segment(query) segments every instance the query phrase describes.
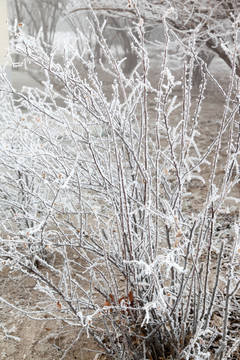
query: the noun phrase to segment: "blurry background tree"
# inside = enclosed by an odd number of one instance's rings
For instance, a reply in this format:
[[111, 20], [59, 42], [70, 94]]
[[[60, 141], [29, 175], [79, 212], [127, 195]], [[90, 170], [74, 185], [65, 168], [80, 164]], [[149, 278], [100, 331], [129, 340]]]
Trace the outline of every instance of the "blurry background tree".
[[[24, 27], [24, 32], [33, 37], [39, 37], [43, 48], [47, 53], [51, 52], [57, 29], [59, 25], [60, 19], [63, 19], [63, 12], [66, 5], [66, 0], [7, 0], [9, 21], [12, 26], [16, 21], [19, 25]], [[41, 83], [43, 79], [40, 78], [35, 66], [28, 68], [29, 80], [31, 81], [34, 79], [36, 83]], [[19, 65], [21, 60], [19, 53], [12, 56], [12, 60], [15, 65], [13, 69], [23, 71], [23, 67]], [[16, 80], [16, 74], [12, 78], [21, 83], [21, 79]]]
[[[207, 0], [200, 1], [196, 0], [191, 1], [175, 0], [166, 2], [162, 0], [141, 0], [137, 2], [142, 15], [149, 35], [157, 29], [157, 36], [160, 41], [163, 31], [163, 27], [159, 26], [162, 22], [162, 16], [168, 9], [167, 21], [168, 25], [179, 37], [186, 45], [190, 34], [195, 32], [195, 36], [197, 55], [205, 61], [209, 65], [215, 55], [218, 55], [227, 65], [231, 67], [231, 54], [233, 47], [235, 30], [234, 25], [239, 17], [239, 0], [233, 0], [229, 1]], [[112, 16], [117, 16], [119, 22], [119, 16], [126, 20], [134, 17], [135, 11], [134, 6], [134, 1], [128, 0], [125, 7], [113, 0], [102, 0], [100, 1], [91, 1], [92, 8], [99, 13], [107, 13]], [[79, 1], [73, 0], [68, 5], [68, 12], [72, 15], [74, 14], [78, 16], [81, 11], [85, 11], [87, 7], [87, 3], [79, 5]], [[198, 85], [201, 79], [199, 68], [197, 65], [194, 71], [195, 84]], [[239, 57], [236, 66], [236, 72], [239, 77], [240, 74], [240, 62]]]
[[[230, 56], [224, 47], [227, 47], [230, 55], [234, 40], [234, 32], [233, 23], [239, 15], [239, 2], [235, 0], [228, 1], [206, 0], [201, 1], [197, 0], [190, 1], [174, 0], [170, 2], [155, 0], [139, 0], [138, 6], [144, 16], [145, 25], [147, 30], [147, 37], [150, 41], [153, 32], [155, 39], [159, 40], [163, 37], [162, 16], [169, 7], [169, 13], [167, 18], [168, 26], [175, 30], [184, 43], [188, 37], [189, 34], [195, 31], [198, 54], [209, 66], [215, 54], [218, 55], [227, 65], [231, 66]], [[36, 36], [41, 27], [43, 34], [43, 42], [46, 44], [52, 44], [54, 39], [58, 22], [65, 15], [67, 20], [71, 27], [75, 32], [77, 28], [83, 29], [87, 36], [91, 36], [86, 20], [87, 15], [90, 15], [88, 11], [89, 6], [87, 1], [72, 0], [67, 2], [66, 0], [37, 1], [29, 0], [12, 0], [8, 1], [11, 21], [23, 22], [29, 35]], [[125, 65], [125, 69], [128, 73], [133, 70], [137, 62], [136, 55], [131, 45], [131, 38], [129, 37], [128, 30], [130, 23], [129, 18], [131, 19], [134, 15], [134, 2], [129, 0], [124, 7], [114, 0], [103, 0], [99, 1], [91, 1], [92, 8], [97, 11], [99, 18], [107, 18], [108, 24], [105, 30], [105, 35], [108, 39], [117, 37], [118, 41], [114, 41], [114, 46], [118, 45], [120, 49], [119, 57], [126, 58]], [[196, 86], [200, 83], [201, 78], [198, 65], [196, 67], [194, 76]], [[240, 62], [239, 59], [236, 65], [236, 73], [240, 76]], [[98, 59], [100, 50], [98, 44], [94, 44]]]
[[32, 36], [36, 36], [41, 28], [43, 35], [43, 46], [46, 47], [46, 44], [51, 45], [53, 42], [56, 31], [57, 24], [62, 15], [66, 0], [8, 0], [9, 13], [11, 24], [17, 19], [18, 23], [23, 23], [25, 27], [25, 31]]
[[[114, 16], [114, 14], [104, 12], [104, 13], [101, 12], [97, 14], [100, 22], [107, 20], [107, 25], [104, 30], [104, 34], [105, 38], [109, 41], [111, 46], [114, 50], [118, 59], [126, 58], [124, 66], [124, 70], [128, 73], [132, 71], [137, 64], [137, 56], [133, 49], [131, 45], [131, 39], [129, 35], [129, 29], [132, 25], [128, 18], [122, 17]], [[88, 21], [85, 20], [88, 18], [92, 18], [92, 14], [86, 10], [81, 12], [70, 13], [66, 12], [67, 16], [66, 18], [73, 31], [76, 32], [79, 28], [90, 39], [92, 35], [92, 31], [89, 27]], [[92, 48], [95, 48], [95, 54], [97, 59], [101, 59], [101, 50], [99, 44], [92, 40]], [[79, 48], [83, 45], [78, 43]]]
[[[69, 14], [69, 12], [65, 10], [72, 7], [73, 3], [62, 0], [43, 1], [39, 0], [35, 1], [31, 0], [11, 0], [8, 2], [10, 21], [12, 25], [17, 18], [18, 23], [22, 23], [25, 27], [25, 31], [32, 36], [36, 36], [41, 28], [43, 34], [42, 38], [43, 42], [43, 47], [47, 47], [49, 53], [49, 45], [52, 45], [54, 40], [59, 20], [64, 18], [70, 26], [72, 30], [76, 33], [78, 28], [79, 29], [84, 32], [89, 39], [91, 39], [91, 31], [85, 18], [93, 16], [87, 10], [89, 9], [86, 2], [85, 7], [85, 11], [74, 13], [74, 16]], [[98, 13], [99, 20], [108, 19], [108, 25], [105, 30], [105, 34], [106, 38], [111, 39], [113, 45], [117, 51], [119, 57], [126, 57], [125, 69], [128, 73], [137, 65], [137, 57], [131, 46], [131, 40], [128, 34], [128, 29], [130, 25], [129, 19], [122, 17], [120, 18], [117, 16], [108, 12]], [[100, 58], [100, 46], [96, 43], [92, 42], [92, 47], [95, 48], [95, 52], [98, 59]], [[78, 43], [79, 51], [82, 45]]]

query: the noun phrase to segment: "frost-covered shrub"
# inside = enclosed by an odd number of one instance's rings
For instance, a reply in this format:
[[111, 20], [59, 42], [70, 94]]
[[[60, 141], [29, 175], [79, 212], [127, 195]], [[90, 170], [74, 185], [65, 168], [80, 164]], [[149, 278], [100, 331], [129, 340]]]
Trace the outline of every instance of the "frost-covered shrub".
[[[25, 66], [35, 66], [43, 78], [43, 89], [26, 88], [17, 93], [3, 77], [1, 90], [5, 97], [1, 105], [2, 128], [0, 149], [1, 177], [1, 261], [35, 279], [35, 288], [50, 302], [34, 313], [35, 318], [43, 319], [45, 313], [83, 329], [96, 340], [105, 353], [114, 359], [209, 359], [211, 354], [217, 359], [222, 359], [237, 350], [238, 343], [229, 327], [230, 319], [236, 309], [238, 287], [239, 226], [236, 219], [231, 229], [219, 233], [218, 229], [225, 200], [239, 181], [239, 133], [238, 104], [232, 96], [239, 89], [234, 70], [235, 54], [232, 59], [233, 69], [228, 91], [224, 91], [210, 73], [202, 60], [194, 51], [194, 33], [189, 38], [189, 47], [173, 34], [169, 37], [169, 30], [164, 18], [165, 45], [157, 87], [149, 76], [150, 54], [145, 43], [144, 21], [137, 12], [135, 30], [131, 32], [134, 49], [140, 62], [131, 75], [126, 76], [122, 70], [124, 61], [116, 61], [103, 36], [104, 24], [100, 25], [96, 17], [92, 30], [107, 62], [98, 67], [84, 34], [78, 33], [85, 46], [81, 54], [66, 44], [61, 54], [52, 51], [49, 56], [42, 47], [40, 39], [26, 36], [21, 28], [13, 28], [11, 49], [23, 55]], [[208, 81], [214, 81], [224, 97], [225, 104], [220, 124], [209, 147], [201, 150], [197, 144], [203, 133], [201, 115]], [[187, 55], [182, 65], [182, 80], [177, 82], [170, 67], [168, 50], [172, 41], [178, 41], [182, 51]], [[193, 94], [192, 85], [193, 70], [196, 64], [201, 67], [202, 81], [197, 93]], [[202, 203], [197, 209], [193, 205], [192, 183], [202, 187]], [[213, 317], [217, 314], [222, 320], [222, 328], [216, 328]], [[228, 153], [223, 156], [220, 151], [224, 139]], [[222, 177], [216, 176], [220, 165], [224, 168]]]

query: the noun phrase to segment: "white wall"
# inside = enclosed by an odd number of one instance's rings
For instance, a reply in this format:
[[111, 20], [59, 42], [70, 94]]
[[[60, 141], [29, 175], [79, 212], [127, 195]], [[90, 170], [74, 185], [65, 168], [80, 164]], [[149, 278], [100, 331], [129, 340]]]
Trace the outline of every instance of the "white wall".
[[7, 22], [6, 24], [7, 18], [7, 7], [6, 0], [0, 0], [0, 65], [5, 65], [6, 63], [6, 56], [8, 45], [9, 40], [8, 33]]

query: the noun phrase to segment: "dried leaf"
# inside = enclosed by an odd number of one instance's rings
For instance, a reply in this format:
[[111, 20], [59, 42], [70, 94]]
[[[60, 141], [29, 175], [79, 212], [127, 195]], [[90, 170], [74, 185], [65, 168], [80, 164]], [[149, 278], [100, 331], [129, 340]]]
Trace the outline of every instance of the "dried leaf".
[[130, 301], [131, 305], [133, 304], [134, 300], [133, 294], [131, 290], [128, 295], [128, 297]]
[[110, 294], [109, 297], [111, 301], [110, 303], [110, 301], [106, 299], [104, 303], [103, 302], [103, 307], [107, 307], [111, 309], [107, 309], [109, 310], [107, 311], [111, 310], [109, 311], [112, 312], [112, 308], [111, 307], [114, 302], [114, 298], [112, 294]]
[[177, 230], [177, 235], [175, 236], [179, 237], [182, 236], [182, 233], [180, 229]]
[[62, 307], [62, 306], [58, 300], [57, 302], [57, 306], [61, 311]]
[[[134, 299], [132, 291], [130, 291], [127, 296], [124, 296], [118, 299], [117, 303], [121, 306], [133, 306], [134, 300]], [[109, 296], [110, 302], [107, 298], [103, 304], [103, 307], [108, 307], [111, 313], [114, 310], [111, 308], [114, 304], [114, 307], [116, 304], [114, 300], [114, 297], [111, 293]]]
[[111, 303], [107, 300], [105, 300], [104, 304], [103, 302], [103, 307], [110, 307], [111, 305]]

